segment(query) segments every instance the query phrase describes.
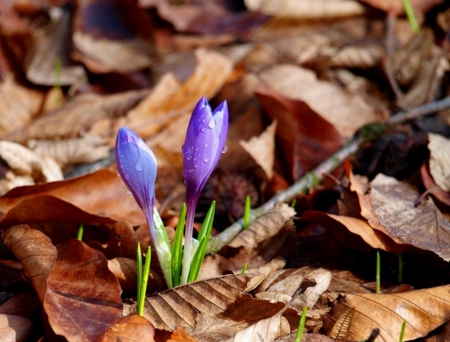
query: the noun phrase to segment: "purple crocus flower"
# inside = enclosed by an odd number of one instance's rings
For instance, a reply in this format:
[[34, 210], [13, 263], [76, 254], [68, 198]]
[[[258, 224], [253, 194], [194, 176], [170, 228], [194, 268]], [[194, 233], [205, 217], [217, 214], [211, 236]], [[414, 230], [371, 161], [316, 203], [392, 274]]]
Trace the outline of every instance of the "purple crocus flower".
[[187, 211], [185, 237], [185, 245], [183, 263], [182, 282], [186, 282], [187, 277], [192, 258], [195, 252], [192, 245], [192, 234], [196, 204], [200, 194], [207, 180], [218, 162], [224, 148], [228, 129], [228, 109], [226, 101], [222, 102], [213, 112], [206, 98], [202, 97], [195, 107], [190, 120], [186, 135], [185, 142], [182, 148], [183, 162], [184, 169], [183, 174], [186, 186], [186, 193]]

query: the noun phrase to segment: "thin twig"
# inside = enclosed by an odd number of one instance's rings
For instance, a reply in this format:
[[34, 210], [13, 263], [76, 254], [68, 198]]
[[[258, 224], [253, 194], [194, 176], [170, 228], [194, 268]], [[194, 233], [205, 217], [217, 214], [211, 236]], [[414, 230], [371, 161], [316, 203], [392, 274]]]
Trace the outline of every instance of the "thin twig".
[[[326, 160], [287, 189], [278, 193], [266, 203], [250, 212], [250, 220], [252, 221], [269, 211], [277, 202], [290, 202], [298, 195], [305, 192], [310, 188], [320, 183], [324, 177], [324, 173], [330, 173], [336, 168], [350, 155], [357, 150], [362, 139], [358, 137], [356, 137], [346, 145]], [[385, 122], [391, 124], [398, 123], [424, 115], [433, 113], [440, 110], [445, 109], [450, 107], [450, 96], [441, 100], [417, 107], [413, 108], [408, 111], [402, 111], [397, 113]], [[241, 218], [219, 234], [211, 238], [207, 248], [207, 253], [215, 253], [232, 240], [242, 231], [243, 219]]]

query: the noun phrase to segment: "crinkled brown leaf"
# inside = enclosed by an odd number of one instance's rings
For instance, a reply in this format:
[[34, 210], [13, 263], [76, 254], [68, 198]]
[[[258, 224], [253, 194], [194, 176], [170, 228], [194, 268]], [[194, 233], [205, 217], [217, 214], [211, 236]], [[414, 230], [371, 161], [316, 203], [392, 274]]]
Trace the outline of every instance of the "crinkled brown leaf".
[[128, 342], [143, 341], [154, 342], [155, 329], [151, 323], [145, 318], [138, 315], [135, 314], [120, 318], [119, 318], [114, 325], [107, 330], [101, 342], [115, 342], [119, 341], [124, 342]]
[[348, 337], [350, 327], [352, 323], [353, 316], [355, 312], [355, 308], [349, 308], [339, 317], [333, 327], [333, 328], [329, 334], [329, 336], [335, 340], [340, 342], [344, 342], [347, 341], [347, 335]]
[[[220, 53], [203, 49], [198, 49], [195, 53], [198, 63], [193, 73], [186, 82], [182, 84], [170, 74], [166, 74], [160, 81], [151, 94], [145, 99], [135, 108], [129, 112], [126, 124], [144, 139], [159, 131], [163, 127], [170, 123], [176, 116], [186, 114], [190, 115], [198, 100], [203, 96], [210, 98], [215, 95], [225, 82], [230, 75], [232, 70], [232, 61], [228, 58]], [[179, 138], [182, 143], [183, 135], [185, 131], [185, 127], [179, 127]]]
[[449, 192], [450, 190], [450, 180], [449, 176], [450, 172], [450, 140], [442, 136], [437, 134], [429, 133], [428, 136], [429, 143], [428, 144], [428, 148], [430, 152], [429, 169], [435, 183], [443, 190]]
[[185, 330], [181, 328], [177, 328], [173, 333], [171, 336], [170, 340], [166, 341], [169, 342], [197, 342], [197, 340], [196, 340], [190, 336], [188, 334]]
[[374, 328], [380, 328], [380, 336], [379, 340], [390, 342], [398, 341], [403, 321], [405, 318], [407, 322], [404, 339], [405, 341], [418, 339], [425, 336], [431, 331], [448, 321], [450, 317], [450, 305], [448, 299], [448, 295], [450, 290], [450, 286], [444, 286], [412, 291], [404, 293], [392, 294], [348, 294], [344, 295], [330, 313], [332, 317], [336, 320], [349, 308], [355, 309], [349, 333], [349, 340], [361, 340], [366, 339]]
[[107, 329], [111, 327], [122, 312], [121, 290], [119, 282], [115, 276], [109, 271], [107, 261], [102, 253], [89, 247], [82, 242], [72, 238], [67, 242], [58, 246], [58, 256], [53, 268], [47, 279], [47, 289], [44, 304], [44, 308], [54, 333], [66, 337], [68, 341], [78, 341], [82, 340], [99, 341]]
[[248, 8], [253, 11], [259, 11], [265, 14], [279, 17], [283, 17], [303, 19], [313, 19], [336, 18], [359, 15], [363, 14], [365, 10], [364, 6], [355, 1], [329, 0], [302, 1], [288, 0], [283, 1], [273, 0], [245, 0], [245, 3]]
[[419, 192], [412, 186], [404, 182], [399, 181], [394, 178], [379, 174], [373, 181], [367, 184], [370, 188], [368, 192], [357, 190], [361, 207], [361, 213], [368, 221], [371, 226], [387, 235], [391, 238], [398, 244], [412, 245], [421, 249], [432, 251], [446, 261], [450, 261], [450, 221], [448, 217], [440, 212], [431, 198], [424, 199], [416, 206], [417, 201], [420, 196]]
[[[325, 119], [304, 102], [285, 97], [282, 93], [277, 92], [265, 85], [261, 85], [257, 90], [256, 95], [259, 101], [262, 105], [265, 111], [272, 120], [277, 120], [277, 138], [282, 149], [283, 154], [293, 178], [295, 180], [299, 178], [330, 156], [341, 146], [342, 140], [339, 133], [330, 122]], [[273, 86], [273, 79], [266, 78], [267, 84]]]
[[[225, 311], [229, 305], [246, 292], [250, 291], [256, 287], [264, 277], [262, 274], [241, 274], [239, 275], [228, 275], [203, 281], [196, 282], [177, 287], [173, 289], [150, 296], [147, 296], [144, 311], [144, 316], [158, 329], [173, 331], [178, 327], [185, 329], [189, 333], [197, 324], [196, 319], [200, 313], [211, 317], [215, 317]], [[135, 304], [124, 304], [124, 315], [135, 312]]]
[[11, 228], [3, 235], [2, 240], [14, 254], [19, 261], [21, 262], [25, 272], [32, 282], [35, 290], [40, 299], [43, 303], [47, 287], [47, 278], [57, 258], [57, 251], [47, 236], [38, 230], [32, 229], [28, 226], [23, 224]]
[[280, 315], [275, 315], [275, 316], [262, 320], [240, 331], [231, 339], [225, 340], [228, 342], [235, 342], [246, 341], [251, 342], [268, 341], [272, 341], [279, 337], [290, 333], [290, 327], [288, 322], [286, 318]]
[[140, 91], [132, 91], [116, 94], [103, 96], [94, 94], [85, 94], [76, 96], [73, 100], [68, 102], [56, 111], [40, 117], [34, 120], [20, 130], [4, 136], [4, 139], [26, 145], [30, 139], [43, 140], [51, 140], [75, 138], [79, 137], [87, 133], [104, 137], [116, 137], [116, 128], [111, 123], [112, 119], [121, 116], [143, 98], [148, 91], [142, 90]]
[[[402, 0], [362, 0], [362, 2], [366, 3], [374, 7], [382, 10], [388, 12], [398, 15], [404, 14], [405, 12], [404, 6]], [[422, 13], [429, 11], [433, 7], [443, 2], [445, 0], [410, 0], [411, 5], [413, 8], [413, 10]]]
[[270, 181], [273, 175], [273, 170], [275, 154], [275, 134], [277, 125], [277, 121], [275, 119], [272, 124], [268, 126], [264, 132], [260, 136], [256, 137], [252, 137], [249, 141], [240, 141], [241, 146], [246, 150], [263, 170]]
[[23, 317], [11, 315], [0, 314], [0, 340], [4, 342], [19, 342], [26, 341], [31, 334], [33, 330], [33, 325], [30, 319]]
[[[127, 193], [124, 183], [116, 173], [109, 170], [100, 170], [98, 171], [78, 178], [28, 187], [17, 188], [12, 190], [0, 198], [0, 212], [5, 214], [25, 200], [33, 201], [33, 199], [42, 196], [50, 196], [55, 197], [72, 205], [87, 213], [101, 217], [100, 220], [112, 223], [112, 220], [121, 221], [127, 221], [134, 225], [138, 225], [145, 221], [144, 215], [132, 196]], [[47, 214], [64, 216], [64, 213], [53, 212]], [[33, 214], [34, 209], [28, 214]], [[36, 199], [36, 205], [40, 202]], [[45, 215], [45, 212], [40, 214]]]
[[31, 291], [22, 292], [16, 295], [0, 305], [0, 314], [6, 314], [24, 317], [30, 318], [34, 316], [41, 306], [39, 298], [35, 291], [29, 290]]

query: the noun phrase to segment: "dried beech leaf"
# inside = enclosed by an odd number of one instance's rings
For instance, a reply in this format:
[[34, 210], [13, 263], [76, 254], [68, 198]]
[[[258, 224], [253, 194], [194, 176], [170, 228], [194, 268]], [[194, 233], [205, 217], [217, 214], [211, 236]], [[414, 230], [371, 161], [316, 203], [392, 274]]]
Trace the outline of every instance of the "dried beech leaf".
[[139, 341], [154, 342], [155, 329], [151, 323], [145, 318], [141, 316], [133, 314], [128, 316], [119, 318], [114, 325], [107, 330], [101, 342], [115, 342], [119, 341], [124, 342], [132, 342]]
[[82, 138], [77, 138], [61, 140], [37, 140], [33, 139], [28, 142], [28, 147], [36, 153], [36, 154], [49, 157], [56, 161], [63, 169], [71, 165], [81, 163], [92, 163], [105, 158], [109, 155], [110, 149], [99, 136], [86, 135]]
[[[150, 95], [140, 103], [137, 107], [130, 111], [127, 117], [127, 126], [135, 130], [141, 137], [145, 139], [157, 132], [171, 121], [177, 115], [190, 114], [201, 96], [208, 98], [213, 97], [223, 85], [230, 75], [232, 70], [232, 61], [228, 58], [220, 53], [203, 49], [199, 49], [195, 51], [198, 64], [194, 72], [185, 83], [181, 84], [171, 74], [167, 74], [163, 77]], [[185, 127], [180, 127], [180, 134], [185, 131]]]
[[255, 324], [251, 325], [248, 327], [240, 331], [231, 339], [225, 340], [228, 342], [237, 342], [244, 341], [253, 342], [268, 341], [272, 341], [279, 337], [290, 333], [290, 326], [286, 318], [280, 315], [275, 315], [273, 317], [261, 320]]
[[30, 319], [23, 317], [11, 315], [0, 314], [0, 340], [4, 342], [21, 342], [26, 341], [31, 334], [33, 330], [33, 325]]
[[[404, 6], [402, 0], [362, 0], [362, 2], [366, 3], [376, 8], [393, 14], [394, 15], [401, 15], [405, 13]], [[416, 13], [425, 13], [435, 6], [439, 4], [444, 2], [444, 0], [410, 0], [411, 5]]]
[[[147, 296], [144, 311], [144, 316], [158, 329], [173, 331], [178, 327], [185, 329], [189, 334], [196, 325], [196, 319], [199, 314], [204, 314], [211, 317], [215, 317], [227, 309], [227, 307], [246, 292], [250, 291], [256, 287], [264, 277], [262, 274], [248, 274], [228, 275], [207, 280], [192, 283], [150, 296]], [[124, 304], [124, 315], [135, 312], [135, 304]]]
[[240, 144], [257, 163], [264, 171], [266, 175], [269, 180], [273, 177], [273, 170], [275, 154], [275, 136], [277, 124], [275, 119], [260, 136], [256, 137], [252, 137], [248, 142], [241, 140]]
[[197, 340], [196, 340], [190, 336], [188, 334], [185, 330], [181, 328], [177, 328], [172, 334], [170, 339], [166, 342], [197, 342]]
[[385, 55], [385, 48], [381, 45], [374, 45], [370, 46], [347, 46], [340, 49], [334, 54], [330, 57], [329, 65], [333, 67], [340, 67], [353, 68], [368, 69], [373, 67], [380, 62], [381, 58]]
[[0, 107], [0, 136], [3, 137], [9, 133], [17, 130], [29, 123], [33, 117], [37, 114], [44, 100], [44, 95], [42, 92], [26, 88], [18, 84], [12, 75], [10, 74], [2, 76], [2, 82], [0, 85], [0, 103], [2, 104]]
[[[96, 172], [77, 178], [56, 182], [36, 185], [32, 187], [17, 188], [10, 191], [0, 198], [0, 212], [6, 214], [15, 207], [19, 206], [26, 200], [36, 201], [36, 206], [41, 204], [39, 202], [39, 197], [55, 197], [61, 200], [69, 203], [87, 213], [98, 216], [104, 222], [112, 223], [113, 220], [120, 221], [127, 221], [134, 225], [138, 225], [145, 222], [145, 217], [133, 197], [126, 192], [124, 183], [116, 173], [109, 170], [103, 169]], [[53, 212], [38, 213], [38, 214], [53, 216], [63, 215], [65, 213]], [[27, 215], [32, 216], [35, 210], [31, 210]], [[78, 222], [87, 222], [79, 220]]]
[[47, 278], [52, 268], [57, 257], [57, 251], [47, 236], [38, 230], [32, 229], [23, 223], [22, 225], [15, 226], [6, 231], [2, 238], [3, 241], [22, 264], [25, 272], [32, 282], [35, 290], [43, 304], [47, 286]]
[[352, 323], [353, 316], [355, 312], [355, 308], [349, 308], [341, 315], [334, 325], [330, 333], [329, 332], [329, 336], [337, 341], [342, 342], [343, 342], [347, 341], [347, 337]]
[[253, 11], [259, 11], [265, 14], [280, 17], [285, 17], [303, 19], [315, 19], [336, 18], [359, 15], [365, 13], [365, 7], [356, 1], [348, 0], [321, 0], [309, 1], [287, 0], [245, 0], [246, 7]]
[[101, 339], [105, 331], [113, 325], [122, 312], [121, 289], [117, 278], [109, 271], [107, 261], [102, 253], [89, 247], [82, 242], [72, 238], [67, 242], [58, 246], [58, 256], [53, 268], [47, 279], [47, 289], [44, 303], [44, 308], [52, 328], [56, 334], [66, 337], [68, 341], [97, 341]]
[[[450, 222], [448, 218], [440, 212], [431, 198], [424, 199], [420, 204], [416, 206], [416, 202], [420, 196], [418, 192], [413, 186], [382, 174], [378, 174], [370, 184], [370, 192], [357, 191], [361, 207], [361, 213], [368, 221], [371, 226], [387, 235], [391, 238], [398, 244], [408, 244], [426, 250], [432, 251], [446, 261], [450, 261]], [[362, 189], [365, 185], [360, 185], [356, 188]], [[357, 178], [353, 178], [352, 187], [355, 182]]]
[[303, 291], [291, 302], [290, 306], [300, 312], [304, 306], [311, 308], [315, 305], [319, 298], [328, 288], [331, 282], [332, 276], [331, 272], [320, 268], [315, 270], [308, 267], [304, 267], [299, 269], [289, 269], [277, 271], [272, 273], [261, 283], [256, 292], [256, 298], [273, 301], [279, 301], [286, 304], [290, 302], [292, 297], [300, 286]]
[[356, 131], [364, 125], [370, 123], [380, 120], [381, 118], [359, 95], [349, 94], [331, 83], [318, 80], [316, 76], [312, 71], [292, 65], [278, 65], [261, 74], [260, 77], [276, 91], [290, 98], [303, 101], [314, 111], [320, 115], [334, 126], [339, 132], [344, 139], [350, 139]]
[[450, 285], [418, 290], [403, 293], [391, 294], [346, 294], [335, 306], [330, 314], [335, 319], [340, 318], [340, 313], [352, 308], [355, 309], [348, 337], [351, 340], [361, 340], [367, 338], [375, 327], [380, 329], [380, 337], [376, 340], [382, 340], [388, 342], [397, 342], [403, 322], [406, 318], [407, 323], [404, 338], [405, 341], [414, 340], [427, 336], [429, 332], [446, 323], [450, 317], [450, 305], [448, 300], [448, 296], [450, 289]]
[[[53, 140], [73, 138], [79, 137], [87, 133], [89, 134], [110, 137], [115, 137], [116, 133], [116, 129], [111, 126], [111, 120], [116, 117], [122, 115], [139, 101], [148, 91], [132, 91], [103, 96], [92, 94], [85, 94], [76, 96], [73, 100], [68, 102], [56, 111], [40, 117], [34, 120], [20, 130], [3, 137], [4, 139], [26, 145], [30, 139], [43, 140]], [[102, 126], [101, 133], [97, 132], [96, 124], [100, 125], [102, 120], [106, 120], [108, 124], [107, 128]]]
[[38, 295], [32, 290], [28, 290], [30, 291], [22, 292], [9, 299], [5, 302], [1, 304], [0, 309], [0, 314], [5, 314], [31, 318], [41, 309], [41, 304]]
[[450, 192], [450, 140], [442, 136], [437, 134], [429, 133], [428, 136], [429, 143], [428, 144], [428, 148], [430, 152], [429, 169], [434, 181], [439, 187], [445, 191]]

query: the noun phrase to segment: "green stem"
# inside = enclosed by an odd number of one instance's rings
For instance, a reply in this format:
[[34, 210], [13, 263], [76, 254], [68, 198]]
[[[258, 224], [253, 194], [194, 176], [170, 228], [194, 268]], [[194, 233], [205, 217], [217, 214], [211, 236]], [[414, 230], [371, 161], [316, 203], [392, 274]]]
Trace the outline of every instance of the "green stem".
[[304, 329], [306, 321], [306, 319], [307, 307], [305, 306], [304, 305], [301, 318], [299, 322], [299, 325], [296, 337], [294, 341], [295, 342], [300, 342], [302, 339]]
[[379, 251], [377, 251], [376, 262], [376, 292], [377, 294], [381, 293], [380, 276], [380, 255]]

